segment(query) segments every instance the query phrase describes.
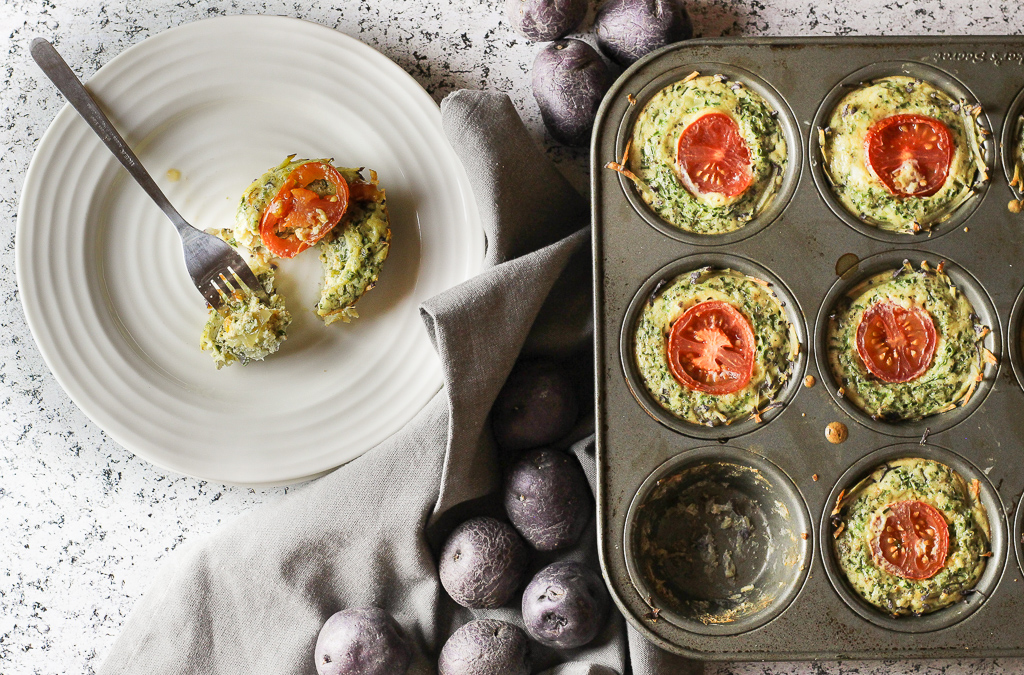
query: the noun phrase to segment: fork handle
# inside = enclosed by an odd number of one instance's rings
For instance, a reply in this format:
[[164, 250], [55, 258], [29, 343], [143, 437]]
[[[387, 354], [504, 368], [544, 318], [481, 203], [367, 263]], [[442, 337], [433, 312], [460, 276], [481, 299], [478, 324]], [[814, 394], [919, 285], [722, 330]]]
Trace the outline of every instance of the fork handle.
[[50, 42], [42, 38], [36, 38], [30, 43], [31, 56], [43, 71], [136, 181], [149, 195], [176, 227], [183, 238], [197, 231], [179, 214], [156, 184], [129, 146], [117, 131], [84, 86]]

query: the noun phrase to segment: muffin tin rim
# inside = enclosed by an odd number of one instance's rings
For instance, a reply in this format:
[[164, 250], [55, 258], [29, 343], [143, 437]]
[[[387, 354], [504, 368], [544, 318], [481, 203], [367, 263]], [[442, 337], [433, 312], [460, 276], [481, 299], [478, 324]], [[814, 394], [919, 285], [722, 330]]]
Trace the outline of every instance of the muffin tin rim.
[[[723, 246], [736, 243], [754, 236], [770, 226], [784, 213], [796, 192], [803, 173], [805, 151], [802, 134], [791, 107], [774, 86], [753, 72], [731, 64], [708, 61], [690, 63], [674, 67], [649, 81], [634, 96], [636, 103], [628, 108], [619, 123], [615, 137], [616, 161], [623, 156], [637, 119], [650, 99], [663, 89], [683, 79], [692, 72], [699, 72], [703, 75], [723, 75], [741, 82], [756, 93], [774, 110], [787, 145], [786, 156], [787, 161], [779, 187], [771, 202], [763, 212], [738, 229], [722, 234], [701, 234], [688, 231], [674, 225], [659, 216], [640, 196], [634, 182], [618, 172], [618, 182], [627, 199], [640, 218], [653, 228], [670, 238], [683, 243], [702, 247]], [[700, 72], [712, 67], [716, 69], [713, 73]]]
[[[906, 245], [926, 239], [934, 240], [946, 235], [968, 222], [988, 195], [996, 165], [1000, 162], [997, 145], [990, 136], [980, 141], [989, 176], [987, 180], [983, 181], [974, 196], [951, 212], [948, 218], [926, 232], [911, 234], [893, 232], [859, 221], [839, 200], [825, 172], [818, 130], [827, 126], [825, 122], [854, 83], [872, 82], [881, 78], [899, 75], [915, 76], [915, 72], [930, 72], [947, 82], [921, 78], [933, 86], [949, 94], [968, 94], [963, 98], [975, 104], [981, 103], [971, 89], [950, 73], [936, 66], [913, 60], [880, 61], [864, 66], [850, 73], [834, 85], [820, 102], [812, 120], [808, 134], [808, 154], [812, 179], [821, 198], [842, 222], [864, 236], [891, 245]], [[991, 132], [993, 127], [984, 107], [979, 115], [986, 121], [984, 128]]]
[[[881, 447], [853, 462], [838, 478], [824, 505], [818, 533], [820, 553], [826, 574], [833, 588], [850, 610], [865, 620], [885, 629], [901, 633], [926, 633], [947, 629], [967, 619], [980, 609], [997, 590], [1005, 572], [1008, 557], [1007, 534], [1008, 520], [1001, 497], [985, 473], [972, 461], [945, 447], [928, 443], [912, 443], [904, 442]], [[974, 478], [978, 479], [982, 491], [991, 503], [985, 504], [990, 532], [990, 550], [993, 554], [980, 578], [973, 588], [984, 587], [985, 591], [973, 593], [969, 598], [937, 611], [919, 616], [891, 617], [859, 596], [847, 583], [837, 561], [833, 547], [831, 514], [841, 490], [854, 486], [885, 461], [900, 458], [930, 459], [946, 465], [960, 475], [967, 482]], [[993, 561], [996, 569], [991, 569]]]
[[[666, 621], [679, 630], [714, 637], [725, 637], [744, 634], [760, 629], [780, 617], [789, 609], [805, 587], [814, 558], [814, 529], [812, 516], [800, 488], [784, 470], [766, 456], [726, 444], [700, 446], [679, 452], [656, 466], [644, 479], [630, 501], [626, 514], [622, 545], [630, 582], [634, 591], [642, 597], [653, 598], [652, 594], [638, 569], [632, 541], [639, 511], [646, 499], [664, 478], [692, 465], [720, 463], [731, 463], [768, 474], [768, 479], [779, 479], [771, 483], [772, 490], [782, 491], [782, 497], [790, 498], [787, 509], [796, 507], [797, 512], [793, 530], [808, 533], [808, 538], [797, 543], [800, 553], [800, 563], [793, 581], [771, 606], [756, 613], [749, 620], [726, 624], [706, 624], [681, 618], [673, 611], [659, 608]], [[740, 630], [730, 629], [739, 623]]]
[[[809, 366], [809, 336], [806, 324], [806, 315], [795, 296], [782, 279], [765, 266], [744, 256], [722, 252], [703, 251], [679, 258], [665, 265], [648, 277], [635, 293], [625, 312], [619, 335], [620, 365], [628, 388], [639, 406], [653, 419], [676, 433], [695, 439], [724, 442], [759, 431], [783, 414], [799, 394], [804, 374]], [[708, 265], [717, 270], [730, 269], [771, 282], [777, 289], [776, 293], [786, 304], [782, 309], [796, 332], [800, 347], [790, 379], [774, 401], [783, 404], [762, 414], [760, 423], [748, 418], [728, 425], [702, 426], [678, 418], [656, 401], [647, 389], [636, 363], [634, 345], [635, 327], [641, 311], [659, 284]], [[718, 264], [715, 260], [733, 260], [740, 265]]]
[[[815, 361], [822, 383], [836, 404], [853, 420], [872, 431], [896, 438], [918, 438], [946, 431], [965, 421], [979, 409], [995, 386], [1002, 364], [1002, 346], [1000, 316], [989, 293], [977, 278], [956, 261], [918, 249], [892, 249], [861, 258], [851, 270], [838, 277], [822, 299], [814, 324]], [[958, 289], [968, 297], [976, 314], [984, 321], [986, 317], [981, 313], [989, 314], [993, 320], [984, 324], [991, 330], [981, 343], [996, 357], [997, 362], [992, 370], [983, 362], [983, 379], [966, 405], [957, 407], [945, 413], [938, 413], [916, 420], [889, 422], [871, 419], [869, 415], [839, 393], [840, 385], [831, 369], [828, 357], [827, 332], [830, 310], [845, 292], [869, 277], [899, 266], [890, 264], [890, 259], [907, 260], [917, 268], [924, 259], [934, 266], [938, 260], [944, 260], [951, 280]], [[960, 277], [968, 283], [962, 285], [954, 276]], [[964, 286], [972, 287], [970, 296]], [[980, 300], [984, 305], [980, 309], [976, 300]]]

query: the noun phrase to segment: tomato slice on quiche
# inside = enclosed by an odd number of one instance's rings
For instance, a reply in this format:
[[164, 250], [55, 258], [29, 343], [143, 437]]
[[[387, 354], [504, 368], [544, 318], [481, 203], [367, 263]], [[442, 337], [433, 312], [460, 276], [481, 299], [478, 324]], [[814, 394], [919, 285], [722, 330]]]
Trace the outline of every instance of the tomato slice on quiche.
[[881, 568], [893, 575], [908, 579], [928, 579], [938, 573], [945, 564], [949, 547], [949, 528], [941, 512], [928, 503], [918, 500], [904, 500], [889, 504], [875, 519], [873, 529], [875, 533], [871, 540], [872, 557]]
[[264, 210], [260, 224], [260, 236], [264, 245], [277, 257], [291, 258], [320, 241], [343, 217], [349, 203], [349, 187], [346, 180], [334, 167], [322, 162], [310, 162], [296, 167], [288, 176], [275, 196]]
[[942, 122], [931, 117], [915, 114], [901, 114], [887, 117], [872, 125], [865, 136], [864, 147], [866, 163], [870, 170], [890, 193], [898, 197], [927, 197], [939, 191], [945, 182], [954, 156], [954, 140], [949, 128]]
[[721, 112], [711, 112], [701, 116], [689, 124], [680, 135], [677, 148], [677, 159], [680, 175], [689, 191], [697, 196], [715, 193], [730, 198], [739, 197], [753, 182], [753, 172], [749, 149], [740, 132], [739, 126], [731, 116]]
[[735, 393], [745, 387], [752, 377], [755, 351], [755, 339], [750, 320], [732, 305], [723, 301], [706, 301], [690, 307], [673, 323], [667, 346], [667, 354], [670, 372], [680, 384], [693, 390], [716, 395]]

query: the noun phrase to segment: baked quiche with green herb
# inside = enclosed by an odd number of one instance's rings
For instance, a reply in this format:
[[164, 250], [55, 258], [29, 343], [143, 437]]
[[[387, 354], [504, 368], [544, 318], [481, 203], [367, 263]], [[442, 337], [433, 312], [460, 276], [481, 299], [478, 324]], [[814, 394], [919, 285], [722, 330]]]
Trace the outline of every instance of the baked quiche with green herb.
[[847, 210], [862, 222], [885, 230], [902, 233], [922, 232], [945, 220], [974, 194], [974, 186], [988, 179], [988, 171], [981, 150], [978, 118], [981, 108], [953, 98], [944, 91], [927, 82], [906, 76], [890, 76], [859, 86], [842, 99], [829, 117], [827, 127], [819, 130], [819, 143], [825, 172], [838, 199]]
[[796, 331], [787, 318], [779, 298], [764, 281], [727, 269], [703, 268], [680, 276], [655, 291], [640, 313], [634, 333], [634, 355], [639, 373], [648, 392], [667, 411], [684, 421], [704, 426], [724, 425], [758, 416], [776, 400], [793, 374], [793, 369], [801, 348]]
[[724, 234], [741, 228], [767, 208], [778, 192], [787, 161], [787, 146], [775, 112], [761, 96], [740, 82], [727, 80], [724, 76], [694, 75], [665, 87], [649, 100], [637, 117], [624, 161], [609, 165], [631, 179], [643, 200], [665, 221], [687, 232], [710, 235]]
[[982, 380], [986, 361], [994, 362], [995, 358], [981, 343], [990, 328], [981, 324], [969, 300], [944, 272], [942, 263], [935, 269], [924, 261], [917, 270], [906, 260], [901, 267], [872, 276], [849, 291], [839, 302], [829, 320], [827, 331], [828, 361], [843, 396], [874, 419], [886, 421], [913, 420], [948, 411], [967, 403]]
[[871, 604], [894, 616], [934, 612], [955, 603], [977, 584], [984, 571], [990, 551], [990, 525], [981, 499], [979, 481], [973, 480], [969, 486], [959, 474], [944, 464], [924, 458], [903, 458], [884, 463], [847, 493], [842, 493], [832, 513], [833, 549], [839, 566], [853, 590]]
[[354, 304], [376, 283], [390, 247], [391, 234], [384, 190], [379, 187], [376, 173], [371, 170], [367, 181], [358, 168], [335, 168], [330, 159], [296, 160], [293, 155], [261, 176], [245, 190], [237, 210], [235, 228], [212, 232], [240, 251], [269, 293], [269, 303], [237, 288], [220, 311], [211, 309], [201, 340], [201, 348], [211, 352], [218, 368], [239, 361], [259, 360], [279, 349], [292, 319], [274, 285], [274, 259], [292, 258], [308, 248], [317, 248], [323, 269], [323, 282], [316, 312], [327, 325], [339, 320], [347, 322], [358, 317]]

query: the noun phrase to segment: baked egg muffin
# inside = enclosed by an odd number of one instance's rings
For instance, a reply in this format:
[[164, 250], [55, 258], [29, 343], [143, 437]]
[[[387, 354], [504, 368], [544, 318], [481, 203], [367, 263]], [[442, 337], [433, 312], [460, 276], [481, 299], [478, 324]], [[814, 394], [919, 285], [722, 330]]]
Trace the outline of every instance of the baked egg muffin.
[[244, 192], [236, 213], [234, 229], [210, 231], [240, 251], [269, 294], [268, 303], [238, 288], [219, 311], [211, 309], [200, 347], [211, 352], [218, 368], [239, 361], [259, 360], [279, 349], [292, 319], [274, 285], [275, 258], [291, 258], [309, 248], [317, 248], [323, 268], [323, 282], [316, 312], [327, 325], [339, 320], [347, 322], [358, 316], [354, 304], [375, 284], [389, 251], [391, 234], [384, 190], [379, 187], [376, 171], [369, 171], [369, 181], [362, 176], [363, 169], [334, 167], [330, 159], [296, 160], [293, 155], [255, 180]]
[[862, 84], [842, 98], [828, 119], [826, 128], [819, 130], [819, 144], [825, 173], [840, 203], [860, 221], [883, 230], [901, 233], [926, 232], [943, 221], [973, 196], [975, 187], [988, 179], [988, 171], [981, 149], [980, 137], [984, 132], [977, 122], [982, 108], [955, 99], [931, 83], [907, 76], [892, 76]]
[[872, 605], [893, 616], [926, 614], [946, 607], [958, 601], [979, 582], [990, 554], [990, 526], [980, 495], [980, 484], [975, 478], [970, 485], [955, 471], [937, 461], [912, 457], [889, 461], [876, 469], [847, 493], [842, 493], [832, 513], [833, 549], [839, 567], [854, 591]]
[[637, 117], [623, 162], [608, 165], [633, 180], [641, 197], [662, 220], [684, 231], [706, 235], [724, 234], [741, 228], [766, 209], [778, 192], [787, 162], [786, 142], [776, 113], [761, 96], [738, 81], [730, 81], [721, 75], [693, 75], [666, 87], [649, 99]]
[[634, 355], [639, 373], [649, 394], [667, 411], [684, 421], [703, 426], [723, 425], [757, 416], [776, 400], [791, 377], [800, 349], [799, 339], [776, 295], [765, 282], [729, 269], [702, 268], [679, 276], [655, 291], [640, 313], [634, 333]]
[[970, 302], [945, 273], [941, 264], [935, 269], [924, 261], [917, 270], [906, 260], [901, 267], [872, 276], [849, 291], [838, 303], [829, 319], [827, 330], [827, 348], [829, 365], [843, 396], [874, 419], [886, 421], [914, 420], [949, 411], [967, 402], [983, 379], [985, 361], [994, 362], [996, 358], [982, 346], [982, 341], [991, 329], [981, 324]]

